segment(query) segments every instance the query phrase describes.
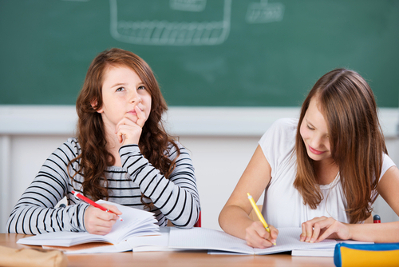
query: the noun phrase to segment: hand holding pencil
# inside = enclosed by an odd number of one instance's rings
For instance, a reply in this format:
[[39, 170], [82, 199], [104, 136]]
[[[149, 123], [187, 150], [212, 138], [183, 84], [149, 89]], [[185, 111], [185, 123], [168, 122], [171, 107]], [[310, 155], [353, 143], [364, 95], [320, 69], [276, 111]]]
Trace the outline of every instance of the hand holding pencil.
[[[250, 202], [260, 222], [254, 222], [250, 227], [246, 229], [247, 234], [246, 238], [247, 244], [253, 247], [265, 248], [266, 247], [271, 246], [271, 244], [275, 245], [276, 245], [276, 239], [278, 234], [278, 230], [272, 226], [269, 227], [251, 195], [248, 192], [247, 194]], [[266, 243], [270, 244], [265, 246], [264, 241], [259, 242], [260, 238], [267, 241]]]

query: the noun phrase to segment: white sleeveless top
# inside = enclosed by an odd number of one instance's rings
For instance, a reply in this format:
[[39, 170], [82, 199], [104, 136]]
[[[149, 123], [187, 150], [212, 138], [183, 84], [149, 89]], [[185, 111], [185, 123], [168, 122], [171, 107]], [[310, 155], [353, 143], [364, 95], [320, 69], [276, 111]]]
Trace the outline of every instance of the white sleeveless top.
[[[260, 139], [259, 144], [271, 167], [271, 181], [265, 191], [265, 196], [262, 213], [268, 223], [278, 228], [289, 227], [301, 227], [302, 223], [311, 219], [322, 216], [331, 217], [340, 222], [349, 223], [349, 218], [345, 211], [347, 205], [340, 180], [339, 173], [333, 182], [327, 185], [320, 185], [321, 192], [323, 196], [323, 199], [316, 209], [311, 209], [308, 205], [304, 205], [302, 196], [292, 183], [294, 183], [297, 170], [296, 163], [296, 154], [292, 153], [295, 145], [295, 138], [297, 129], [298, 119], [281, 119], [276, 121]], [[391, 158], [385, 154], [384, 155], [380, 179], [388, 169], [395, 165]]]

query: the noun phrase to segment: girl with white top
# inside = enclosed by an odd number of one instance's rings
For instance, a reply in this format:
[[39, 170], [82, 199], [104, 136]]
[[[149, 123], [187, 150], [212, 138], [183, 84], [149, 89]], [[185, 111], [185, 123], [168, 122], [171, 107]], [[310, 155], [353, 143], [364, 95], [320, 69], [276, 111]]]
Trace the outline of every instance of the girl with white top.
[[[190, 228], [197, 222], [200, 212], [200, 203], [192, 161], [186, 149], [170, 136], [166, 132], [162, 124], [162, 114], [168, 109], [152, 70], [144, 60], [129, 51], [113, 48], [99, 54], [92, 62], [88, 70], [83, 87], [77, 99], [76, 108], [79, 119], [77, 137], [69, 139], [50, 155], [33, 181], [23, 194], [9, 217], [7, 224], [7, 232], [34, 234], [61, 231], [86, 231], [93, 234], [106, 234], [110, 232], [120, 212], [114, 205], [103, 205], [117, 214], [106, 212], [82, 202], [72, 194], [73, 190], [83, 194], [95, 201], [101, 199], [153, 212], [160, 226], [166, 226], [169, 220], [177, 227]], [[66, 196], [68, 203], [68, 207], [56, 207], [57, 203]]]
[[[379, 194], [383, 197], [395, 212], [399, 216], [399, 170], [387, 154], [385, 143], [377, 115], [377, 108], [373, 93], [366, 81], [356, 72], [344, 69], [336, 69], [326, 74], [318, 80], [303, 103], [299, 119], [281, 119], [274, 123], [261, 139], [255, 152], [232, 194], [220, 214], [219, 219], [220, 225], [225, 232], [246, 240], [248, 245], [258, 248], [268, 247], [275, 243], [279, 231], [275, 228], [292, 227], [302, 227], [302, 233], [299, 239], [306, 242], [318, 242], [328, 238], [352, 239], [362, 241], [385, 242], [399, 242], [399, 222], [375, 224], [366, 224], [360, 223], [371, 216], [371, 206]], [[265, 189], [265, 196], [262, 213], [271, 229], [269, 234], [260, 222], [254, 222], [248, 216], [252, 209], [251, 205], [247, 198], [249, 192], [256, 202]]]

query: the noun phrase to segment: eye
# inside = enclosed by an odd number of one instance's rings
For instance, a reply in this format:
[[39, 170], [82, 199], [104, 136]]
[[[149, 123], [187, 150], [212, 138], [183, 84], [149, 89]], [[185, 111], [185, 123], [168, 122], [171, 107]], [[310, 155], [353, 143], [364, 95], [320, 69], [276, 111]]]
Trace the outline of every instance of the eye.
[[146, 87], [144, 85], [140, 85], [142, 86], [139, 86], [137, 90], [146, 90]]
[[309, 125], [307, 125], [307, 128], [311, 130], [314, 130], [314, 128]]
[[124, 91], [126, 89], [124, 87], [120, 87], [116, 89], [116, 92]]

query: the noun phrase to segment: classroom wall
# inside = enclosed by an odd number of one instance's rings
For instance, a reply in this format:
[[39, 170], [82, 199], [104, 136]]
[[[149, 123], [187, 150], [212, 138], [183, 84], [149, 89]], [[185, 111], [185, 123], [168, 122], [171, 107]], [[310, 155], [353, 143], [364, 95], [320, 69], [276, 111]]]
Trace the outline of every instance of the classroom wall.
[[[189, 149], [195, 166], [198, 186], [201, 199], [202, 211], [202, 225], [207, 228], [220, 229], [217, 221], [219, 213], [235, 186], [251, 157], [263, 132], [267, 129], [274, 120], [280, 117], [295, 117], [299, 109], [233, 109], [199, 110], [171, 108], [166, 125], [173, 133], [180, 133], [180, 142]], [[72, 135], [76, 119], [74, 112], [74, 107], [52, 107], [40, 108], [30, 107], [28, 113], [25, 107], [0, 107], [0, 232], [5, 232], [5, 223], [12, 208], [22, 193], [32, 180], [47, 157], [63, 142]], [[381, 111], [383, 128], [387, 134], [387, 145], [389, 153], [395, 163], [399, 164], [399, 139], [394, 131], [398, 124], [398, 109]], [[384, 222], [399, 220], [399, 219], [380, 197], [374, 205], [375, 212], [379, 214]]]

